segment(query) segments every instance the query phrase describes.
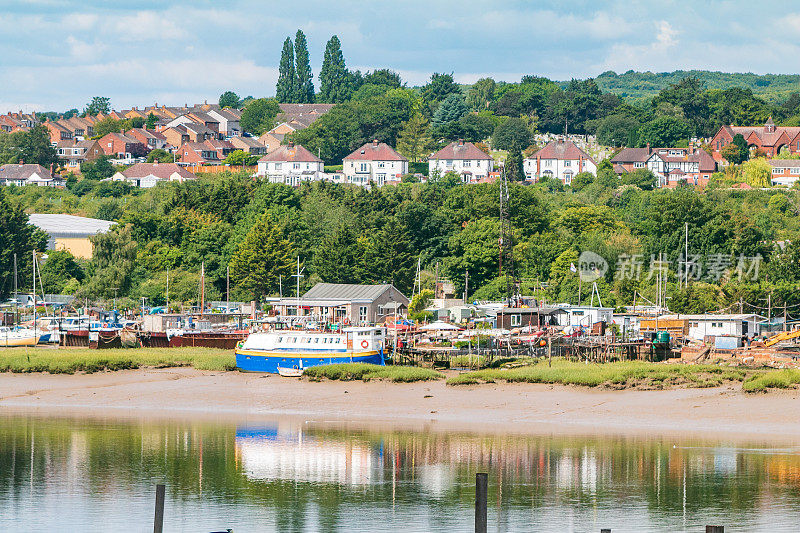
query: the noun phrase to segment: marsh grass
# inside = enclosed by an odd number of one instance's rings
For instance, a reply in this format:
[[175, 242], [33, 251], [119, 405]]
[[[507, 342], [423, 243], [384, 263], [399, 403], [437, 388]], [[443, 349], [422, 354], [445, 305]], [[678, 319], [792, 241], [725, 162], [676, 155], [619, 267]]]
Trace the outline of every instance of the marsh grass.
[[777, 370], [761, 372], [751, 375], [743, 384], [742, 389], [747, 392], [762, 392], [770, 388], [785, 389], [793, 388], [800, 383], [800, 370], [792, 369], [785, 369], [781, 370]]
[[36, 372], [63, 373], [111, 371], [149, 367], [161, 368], [189, 366], [202, 370], [227, 371], [236, 369], [234, 351], [211, 348], [185, 347], [178, 348], [105, 349], [101, 350], [82, 348], [0, 348], [0, 372], [12, 372], [23, 373]]
[[406, 366], [383, 366], [364, 363], [341, 363], [343, 364], [320, 365], [304, 369], [304, 376], [317, 381], [324, 379], [344, 381], [361, 380], [365, 381], [376, 380], [384, 380], [394, 382], [411, 382], [436, 380], [444, 378], [444, 374], [425, 368]]
[[553, 361], [552, 366], [548, 366], [547, 361], [513, 368], [496, 368], [474, 371], [451, 377], [446, 382], [450, 385], [463, 385], [485, 383], [492, 383], [497, 381], [577, 385], [595, 387], [603, 385], [615, 388], [624, 388], [638, 386], [661, 388], [672, 386], [686, 385], [696, 387], [710, 387], [717, 386], [727, 381], [743, 381], [747, 376], [746, 370], [709, 365], [668, 365], [634, 361], [594, 364], [571, 362], [559, 359]]

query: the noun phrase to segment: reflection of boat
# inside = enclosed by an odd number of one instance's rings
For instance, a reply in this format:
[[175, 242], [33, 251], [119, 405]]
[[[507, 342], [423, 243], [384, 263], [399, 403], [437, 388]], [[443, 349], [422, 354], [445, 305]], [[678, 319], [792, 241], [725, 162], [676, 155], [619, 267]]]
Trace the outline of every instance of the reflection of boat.
[[279, 369], [305, 368], [317, 365], [356, 362], [384, 365], [384, 329], [375, 327], [344, 328], [343, 332], [321, 332], [290, 330], [253, 333], [236, 349], [237, 366], [240, 370], [249, 371], [279, 373]]
[[27, 346], [34, 346], [38, 343], [40, 335], [39, 334], [40, 332], [25, 328], [20, 328], [0, 327], [0, 346], [4, 347]]
[[301, 431], [294, 431], [278, 428], [241, 428], [237, 430], [235, 439], [237, 454], [241, 459], [242, 469], [249, 479], [266, 481], [287, 480], [294, 482], [335, 483], [346, 485], [360, 485], [374, 483], [380, 475], [380, 462], [374, 457], [375, 453], [369, 446], [349, 440], [322, 440]]

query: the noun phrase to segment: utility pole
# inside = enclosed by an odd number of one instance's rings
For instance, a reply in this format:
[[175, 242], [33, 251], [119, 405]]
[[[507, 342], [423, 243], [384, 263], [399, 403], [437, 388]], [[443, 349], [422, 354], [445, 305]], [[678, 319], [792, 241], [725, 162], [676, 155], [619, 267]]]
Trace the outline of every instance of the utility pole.
[[230, 266], [226, 267], [226, 314], [230, 314], [230, 290], [229, 267]]
[[200, 312], [201, 318], [204, 313], [205, 307], [205, 279], [204, 266], [204, 262], [201, 262], [201, 285]]
[[771, 301], [771, 294], [772, 293], [768, 294], [768, 322], [771, 329], [771, 308], [772, 310]]
[[465, 270], [465, 279], [464, 300], [464, 304], [466, 305], [468, 301], [468, 291], [469, 275], [468, 270]]
[[688, 288], [689, 274], [688, 244], [688, 221], [685, 224], [685, 242], [684, 265], [684, 288]]
[[166, 290], [166, 313], [169, 313], [169, 280], [170, 276], [169, 267], [167, 269]]

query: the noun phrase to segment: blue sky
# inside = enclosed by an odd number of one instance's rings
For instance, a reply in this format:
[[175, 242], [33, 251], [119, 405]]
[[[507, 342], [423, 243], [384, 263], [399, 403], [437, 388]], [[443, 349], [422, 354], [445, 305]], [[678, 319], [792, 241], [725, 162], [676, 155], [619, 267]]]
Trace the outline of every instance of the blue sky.
[[339, 35], [348, 67], [364, 70], [385, 67], [398, 71], [410, 85], [423, 83], [434, 71], [454, 73], [457, 81], [470, 82], [487, 75], [499, 80], [517, 81], [525, 73], [560, 79], [593, 76], [605, 71], [699, 69], [764, 73], [797, 73], [800, 48], [800, 4], [786, 1], [584, 1], [498, 2], [475, 0], [445, 2], [413, 0], [309, 1], [278, 2], [249, 0], [138, 1], [0, 0], [0, 110], [62, 110], [82, 106], [94, 95], [110, 96], [115, 108], [155, 103], [173, 105], [216, 99], [222, 91], [232, 89], [241, 95], [266, 96], [273, 95], [282, 41], [301, 27], [307, 35], [315, 76], [319, 69], [326, 40], [333, 34]]

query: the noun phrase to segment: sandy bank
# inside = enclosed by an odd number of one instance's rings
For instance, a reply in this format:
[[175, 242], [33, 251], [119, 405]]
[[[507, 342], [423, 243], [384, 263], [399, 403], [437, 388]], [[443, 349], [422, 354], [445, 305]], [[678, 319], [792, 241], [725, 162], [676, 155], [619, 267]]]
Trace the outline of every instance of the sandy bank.
[[250, 420], [296, 417], [317, 422], [358, 422], [367, 424], [529, 434], [567, 433], [674, 434], [695, 436], [800, 441], [800, 417], [796, 414], [798, 391], [745, 394], [733, 386], [704, 389], [678, 389], [659, 391], [617, 391], [534, 384], [496, 384], [452, 387], [440, 382], [397, 384], [381, 382], [312, 382], [255, 374], [198, 371], [187, 367], [98, 373], [86, 375], [0, 374], [0, 413], [39, 412], [43, 414], [152, 417], [196, 417]]

